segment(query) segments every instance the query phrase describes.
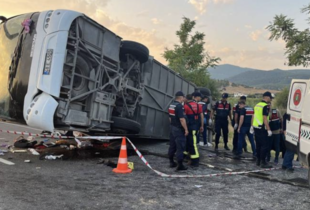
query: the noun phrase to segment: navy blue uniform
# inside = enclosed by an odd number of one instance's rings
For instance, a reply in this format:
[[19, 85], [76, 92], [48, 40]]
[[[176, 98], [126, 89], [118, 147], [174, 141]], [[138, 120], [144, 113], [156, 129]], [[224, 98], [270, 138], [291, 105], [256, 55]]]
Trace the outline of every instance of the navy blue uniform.
[[231, 111], [231, 106], [229, 102], [223, 102], [222, 100], [220, 101], [219, 101], [215, 104], [214, 109], [216, 111], [215, 126], [216, 135], [216, 139], [215, 144], [216, 142], [216, 149], [219, 143], [219, 139], [221, 135], [221, 131], [223, 132], [223, 136], [225, 145], [226, 147], [228, 140], [228, 117]]
[[186, 141], [185, 132], [181, 124], [180, 120], [181, 118], [185, 118], [184, 113], [184, 109], [182, 104], [176, 101], [175, 101], [170, 105], [169, 110], [169, 117], [171, 122], [170, 135], [170, 145], [168, 153], [169, 158], [172, 160], [176, 152], [177, 160], [179, 161], [183, 161], [183, 154], [185, 147]]
[[[238, 131], [236, 130], [234, 130], [233, 143], [233, 151], [235, 151], [235, 153], [238, 149]], [[233, 108], [233, 114], [232, 127], [234, 127], [235, 123], [235, 114], [237, 114], [239, 119], [240, 114], [239, 116], [239, 105], [237, 104], [235, 104]]]
[[242, 115], [244, 118], [244, 120], [242, 124], [240, 129], [240, 133], [238, 135], [238, 150], [237, 154], [240, 155], [242, 154], [242, 149], [244, 145], [246, 135], [247, 137], [248, 135], [249, 141], [250, 141], [253, 153], [253, 157], [256, 157], [256, 149], [254, 141], [254, 137], [253, 134], [250, 133], [251, 122], [254, 111], [252, 107], [246, 106], [246, 107], [239, 110], [239, 125], [240, 123], [240, 119]]
[[[208, 109], [208, 104], [207, 104], [204, 102], [199, 102], [199, 105], [203, 106], [202, 107], [202, 111], [204, 115], [204, 122], [203, 129], [204, 127], [203, 136], [203, 140], [204, 144], [207, 144], [207, 127], [209, 118]], [[199, 144], [199, 140], [198, 138], [198, 142]]]

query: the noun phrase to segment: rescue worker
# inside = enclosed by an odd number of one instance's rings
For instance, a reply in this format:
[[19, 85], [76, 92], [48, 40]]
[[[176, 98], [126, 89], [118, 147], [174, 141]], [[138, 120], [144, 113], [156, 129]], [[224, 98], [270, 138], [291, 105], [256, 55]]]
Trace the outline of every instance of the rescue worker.
[[204, 115], [203, 117], [202, 107], [197, 103], [201, 100], [202, 96], [201, 93], [197, 92], [193, 93], [194, 100], [184, 105], [184, 108], [185, 112], [188, 122], [188, 131], [189, 133], [187, 137], [187, 148], [190, 158], [191, 158], [190, 165], [194, 167], [198, 167], [199, 165], [199, 154], [197, 144], [197, 135], [198, 131], [203, 132], [203, 123]]
[[[294, 172], [293, 163], [294, 155], [295, 155], [294, 151], [293, 151], [288, 148], [286, 148], [286, 152], [285, 152], [282, 165], [282, 169], [287, 171], [290, 172]], [[289, 117], [287, 113], [286, 112], [283, 116], [283, 129], [284, 137], [286, 134], [286, 129], [287, 125], [286, 123]]]
[[199, 142], [200, 140], [199, 138], [198, 141], [200, 144], [200, 146], [208, 146], [207, 137], [207, 127], [209, 118], [208, 107], [208, 102], [209, 98], [207, 96], [203, 96], [202, 101], [197, 104], [201, 105], [202, 109], [202, 110], [204, 117], [203, 129], [204, 129], [202, 133], [203, 137], [203, 142]]
[[219, 140], [221, 135], [221, 131], [223, 132], [224, 146], [225, 144], [224, 148], [227, 150], [229, 150], [227, 143], [228, 143], [228, 116], [232, 121], [231, 112], [231, 106], [229, 102], [227, 102], [228, 95], [227, 93], [223, 93], [222, 95], [222, 99], [216, 103], [213, 110], [216, 112], [215, 123], [216, 140], [215, 143], [215, 149], [217, 152], [218, 148]]
[[268, 165], [266, 161], [266, 158], [269, 146], [269, 139], [268, 137], [272, 135], [272, 131], [270, 130], [269, 123], [269, 108], [268, 103], [272, 101], [272, 97], [271, 93], [267, 91], [263, 95], [263, 100], [257, 104], [254, 108], [254, 114], [252, 118], [252, 126], [250, 131], [251, 133], [255, 132], [256, 148], [256, 154], [257, 156], [256, 165], [261, 167], [262, 168], [272, 168], [272, 166]]
[[237, 122], [238, 126], [237, 133], [238, 131], [238, 150], [237, 150], [235, 158], [238, 159], [242, 158], [241, 157], [243, 147], [244, 147], [245, 138], [247, 135], [251, 144], [253, 154], [253, 158], [256, 158], [256, 151], [253, 134], [250, 133], [251, 124], [252, 118], [254, 111], [252, 107], [246, 106], [244, 99], [239, 102], [239, 121]]
[[[233, 153], [236, 154], [238, 149], [238, 131], [239, 113], [239, 103], [238, 103], [234, 105], [233, 110], [233, 114], [232, 126], [234, 128], [233, 145]], [[241, 96], [239, 100], [239, 102], [244, 101], [246, 104], [246, 96]], [[245, 140], [244, 142], [244, 147], [243, 145], [244, 151], [245, 152], [247, 152], [247, 145]]]
[[[170, 168], [177, 167], [176, 170], [188, 170], [186, 169], [188, 168], [183, 165], [183, 153], [185, 149], [186, 143], [186, 137], [188, 134], [188, 130], [184, 114], [184, 109], [182, 104], [184, 101], [184, 96], [183, 92], [180, 91], [175, 94], [175, 99], [171, 104], [169, 107], [169, 117], [171, 126], [170, 127], [170, 144], [168, 154], [170, 162]], [[178, 165], [174, 160], [174, 156], [176, 152], [176, 154]]]
[[275, 149], [275, 156], [274, 163], [277, 164], [278, 164], [279, 160], [280, 148], [280, 141], [282, 133], [282, 129], [281, 124], [282, 126], [282, 120], [281, 115], [278, 109], [271, 109], [269, 125], [272, 132], [272, 134], [270, 138], [269, 139], [269, 149], [267, 155], [267, 162], [269, 162], [271, 157], [271, 155], [270, 153], [273, 148]]

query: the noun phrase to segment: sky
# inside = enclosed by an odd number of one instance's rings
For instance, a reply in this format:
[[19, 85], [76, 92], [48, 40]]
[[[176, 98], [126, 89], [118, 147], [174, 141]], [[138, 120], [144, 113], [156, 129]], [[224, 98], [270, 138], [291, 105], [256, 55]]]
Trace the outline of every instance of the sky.
[[205, 33], [205, 49], [212, 56], [221, 58], [220, 64], [230, 64], [243, 67], [254, 68], [265, 70], [270, 70], [278, 68], [286, 70], [291, 69], [302, 69], [302, 66], [290, 67], [286, 66], [285, 49], [285, 42], [281, 40], [271, 42], [268, 40], [269, 32], [265, 29], [273, 19], [275, 15], [283, 14], [295, 20], [296, 26], [301, 30], [306, 29], [309, 25], [306, 20], [309, 16], [300, 12], [301, 8], [310, 3], [308, 0], [30, 0], [0, 0], [0, 14], [7, 17], [30, 12], [59, 9], [67, 9], [79, 11], [85, 14], [119, 35], [125, 40], [131, 40], [140, 42], [148, 47], [151, 55], [164, 64], [168, 62], [161, 56], [166, 48], [171, 49], [174, 44], [178, 44], [178, 39], [175, 34], [182, 22], [182, 17], [187, 17], [196, 21], [195, 31], [197, 31]]

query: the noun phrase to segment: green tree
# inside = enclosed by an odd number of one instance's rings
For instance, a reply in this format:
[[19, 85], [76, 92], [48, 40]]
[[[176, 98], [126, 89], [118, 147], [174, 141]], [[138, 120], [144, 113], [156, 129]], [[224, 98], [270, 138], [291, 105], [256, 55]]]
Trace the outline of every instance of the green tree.
[[205, 34], [200, 32], [192, 32], [197, 22], [188, 18], [184, 17], [183, 22], [180, 27], [176, 34], [179, 39], [180, 44], [175, 44], [173, 49], [166, 49], [163, 56], [168, 62], [168, 66], [175, 71], [179, 73], [186, 79], [194, 83], [198, 86], [205, 87], [209, 88], [212, 92], [212, 95], [217, 96], [219, 95], [217, 88], [216, 82], [210, 78], [210, 76], [207, 70], [208, 67], [215, 67], [220, 60], [220, 58], [210, 56], [208, 52], [207, 53], [204, 48], [205, 40], [204, 42]]
[[[277, 40], [281, 38], [286, 42], [286, 51], [285, 53], [287, 57], [289, 66], [295, 66], [302, 65], [306, 68], [309, 64], [310, 60], [310, 32], [308, 28], [302, 31], [297, 29], [294, 24], [294, 20], [287, 17], [287, 16], [280, 14], [282, 15], [276, 15], [273, 20], [267, 28], [271, 33], [269, 40]], [[302, 9], [301, 12], [305, 13], [310, 14], [310, 4]], [[310, 24], [310, 17], [308, 21]]]
[[276, 100], [275, 103], [276, 107], [280, 109], [286, 109], [288, 100], [289, 90], [288, 88], [284, 88], [281, 92], [276, 95], [275, 100]]

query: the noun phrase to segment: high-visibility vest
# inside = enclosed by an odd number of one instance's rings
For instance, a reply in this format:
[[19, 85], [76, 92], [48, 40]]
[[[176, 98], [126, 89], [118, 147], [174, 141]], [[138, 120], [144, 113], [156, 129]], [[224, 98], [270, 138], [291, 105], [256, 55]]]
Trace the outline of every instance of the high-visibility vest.
[[[253, 123], [253, 127], [258, 128], [262, 128], [264, 124], [263, 119], [263, 110], [265, 106], [267, 106], [269, 105], [265, 102], [259, 102], [254, 108], [254, 116]], [[268, 119], [269, 121], [269, 117], [268, 115]]]

